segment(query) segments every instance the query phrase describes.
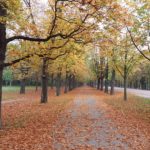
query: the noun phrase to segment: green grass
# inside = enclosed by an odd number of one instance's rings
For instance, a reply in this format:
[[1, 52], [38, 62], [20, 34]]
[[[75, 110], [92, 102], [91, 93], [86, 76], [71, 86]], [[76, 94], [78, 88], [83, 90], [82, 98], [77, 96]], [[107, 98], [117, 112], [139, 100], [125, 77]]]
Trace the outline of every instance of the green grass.
[[[16, 99], [21, 97], [22, 95], [19, 94], [20, 88], [19, 86], [3, 86], [2, 90], [3, 92], [3, 100], [16, 100]], [[32, 86], [27, 86], [26, 89], [26, 91], [32, 90], [35, 88]]]
[[2, 91], [5, 92], [14, 92], [19, 91], [20, 87], [18, 86], [3, 86]]
[[[2, 91], [5, 92], [18, 92], [20, 90], [20, 86], [3, 86]], [[29, 89], [33, 89], [35, 87], [31, 86], [27, 86], [26, 89], [28, 90]]]

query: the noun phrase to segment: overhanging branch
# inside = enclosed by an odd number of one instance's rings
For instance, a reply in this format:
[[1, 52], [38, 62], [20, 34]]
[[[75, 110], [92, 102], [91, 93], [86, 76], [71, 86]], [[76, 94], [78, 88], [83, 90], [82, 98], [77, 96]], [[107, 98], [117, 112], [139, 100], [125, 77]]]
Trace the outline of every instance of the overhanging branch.
[[140, 53], [143, 57], [150, 61], [150, 58], [145, 55], [142, 51], [137, 45], [135, 42], [131, 32], [128, 28], [127, 26], [127, 31], [128, 31], [132, 42], [135, 47]]
[[[54, 27], [53, 25], [52, 28], [50, 31], [49, 35], [45, 38], [34, 37], [22, 36], [24, 35], [9, 37], [11, 38], [6, 39], [6, 43], [8, 44], [10, 42], [16, 40], [25, 40], [35, 42], [46, 42], [53, 38], [59, 37], [63, 39], [66, 39], [71, 37], [75, 35], [81, 33], [77, 31], [81, 31], [79, 30], [82, 29], [82, 25], [83, 25], [90, 15], [94, 14], [96, 12], [94, 12], [90, 14], [86, 14], [86, 15], [82, 21], [82, 24], [77, 27], [75, 28], [77, 29], [75, 29], [68, 34], [59, 33], [55, 34], [52, 34]], [[56, 16], [53, 23], [54, 26], [56, 21]]]
[[[20, 62], [21, 61], [29, 58], [35, 55], [38, 55], [40, 57], [44, 57], [48, 54], [39, 55], [41, 54], [32, 53], [34, 54], [29, 54], [27, 55], [12, 61], [7, 63], [2, 64], [0, 67], [2, 67], [2, 68], [10, 66]], [[66, 45], [69, 41], [69, 39], [61, 45], [56, 47], [52, 47], [46, 50], [48, 50], [59, 49]], [[55, 58], [50, 58], [48, 59], [54, 60], [58, 58], [59, 56], [59, 55]], [[65, 54], [60, 54], [60, 56], [62, 56], [66, 54], [68, 52], [63, 53]]]

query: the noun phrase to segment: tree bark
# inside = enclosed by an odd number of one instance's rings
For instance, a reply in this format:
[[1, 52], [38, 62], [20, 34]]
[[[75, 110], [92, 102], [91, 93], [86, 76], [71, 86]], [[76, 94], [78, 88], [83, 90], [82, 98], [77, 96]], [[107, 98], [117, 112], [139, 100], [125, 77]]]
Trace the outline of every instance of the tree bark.
[[103, 74], [100, 79], [100, 90], [103, 91], [104, 83], [104, 81]]
[[51, 77], [51, 89], [53, 89], [54, 83], [54, 74], [52, 74]]
[[70, 74], [68, 79], [69, 81], [68, 80], [69, 84], [68, 87], [69, 85], [69, 91], [73, 90], [72, 89], [72, 75]]
[[[123, 75], [124, 81], [124, 99], [126, 102], [127, 98], [127, 75], [128, 77], [127, 65], [128, 51], [128, 50], [126, 47], [124, 59], [125, 60], [124, 69], [124, 77]], [[127, 45], [127, 40], [126, 43]], [[126, 34], [126, 36], [127, 36], [127, 35]]]
[[124, 99], [126, 102], [127, 98], [127, 79], [128, 78], [124, 77]]
[[105, 93], [108, 93], [108, 83], [109, 85], [108, 80], [108, 75], [109, 71], [108, 73], [109, 70], [108, 63], [107, 63], [105, 71]]
[[3, 69], [1, 67], [0, 72], [0, 130], [2, 127], [2, 79], [3, 73]]
[[68, 91], [68, 73], [66, 72], [65, 85], [64, 93], [67, 93]]
[[104, 58], [100, 58], [100, 90], [103, 91], [104, 81], [103, 82], [104, 78], [104, 71], [103, 70]]
[[[0, 22], [0, 128], [2, 128], [2, 83], [3, 77], [2, 79], [3, 75], [3, 65], [5, 60], [5, 56], [7, 47], [6, 38], [6, 22]], [[0, 17], [5, 17], [7, 13], [6, 10], [2, 5], [1, 3], [0, 6]]]
[[76, 88], [76, 82], [75, 75], [73, 75], [72, 78], [72, 89]]
[[25, 79], [21, 79], [20, 84], [20, 94], [25, 94]]
[[114, 91], [115, 81], [115, 70], [113, 68], [112, 73], [111, 80], [111, 84], [110, 95], [114, 95]]
[[98, 77], [97, 82], [97, 90], [101, 89], [100, 88], [100, 77]]
[[9, 86], [12, 86], [12, 81], [13, 80], [9, 81]]
[[41, 99], [41, 103], [47, 103], [48, 95], [48, 84], [47, 69], [47, 61], [44, 57], [43, 59], [42, 74], [42, 84]]
[[36, 84], [35, 82], [36, 85], [35, 90], [37, 93], [38, 89], [38, 83], [39, 85], [38, 75], [36, 78]]
[[127, 98], [127, 67], [125, 63], [124, 70], [124, 99], [126, 102]]
[[61, 73], [57, 73], [56, 87], [56, 96], [59, 96], [60, 95], [61, 85]]

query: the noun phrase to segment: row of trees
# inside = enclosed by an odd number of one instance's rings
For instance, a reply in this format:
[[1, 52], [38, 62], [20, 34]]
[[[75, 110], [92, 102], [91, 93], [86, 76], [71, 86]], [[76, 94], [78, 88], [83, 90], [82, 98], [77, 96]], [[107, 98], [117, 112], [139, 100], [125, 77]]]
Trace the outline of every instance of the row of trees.
[[40, 78], [42, 87], [41, 98], [41, 102], [44, 103], [48, 100], [47, 94], [48, 82], [48, 78], [51, 77], [51, 79], [55, 78], [56, 88], [56, 94], [59, 95], [60, 91], [61, 80], [64, 80], [65, 93], [66, 92], [73, 87], [70, 86], [75, 84], [75, 80], [79, 82], [91, 81], [91, 85], [97, 77], [97, 88], [103, 90], [103, 82], [105, 78], [105, 92], [108, 92], [108, 82], [111, 73], [111, 81], [112, 85], [111, 92], [113, 95], [114, 91], [115, 76], [116, 72], [124, 79], [125, 94], [123, 99], [127, 99], [126, 90], [128, 77], [139, 60], [144, 58], [149, 61], [149, 45], [147, 35], [147, 30], [149, 33], [149, 25], [148, 12], [149, 6], [147, 2], [141, 1], [138, 8], [135, 1], [129, 3], [124, 0], [124, 6], [116, 0], [111, 1], [109, 0], [102, 1], [96, 0], [55, 0], [47, 1], [46, 5], [38, 0], [1, 0], [0, 3], [0, 127], [2, 127], [2, 110], [2, 92], [3, 72], [5, 67], [10, 67], [18, 80], [21, 80], [22, 87], [26, 78], [35, 77], [38, 81]]
[[[128, 78], [128, 87], [131, 88], [137, 89], [150, 90], [150, 66], [149, 62], [144, 60], [144, 63], [142, 59], [136, 67], [135, 65], [135, 67], [131, 73]], [[123, 87], [123, 83], [121, 78], [118, 76], [117, 78], [116, 85], [120, 87]]]
[[[96, 82], [90, 82], [90, 85], [95, 85], [98, 89], [102, 90], [105, 85], [105, 92], [108, 93], [108, 82], [111, 87], [110, 94], [114, 93], [114, 85], [124, 87], [124, 100], [127, 100], [127, 87], [146, 89], [149, 89], [149, 80], [150, 76], [149, 72], [150, 60], [150, 38], [149, 25], [150, 27], [149, 20], [149, 6], [148, 2], [142, 1], [138, 1], [127, 2], [123, 3], [128, 7], [128, 15], [125, 19], [123, 17], [124, 23], [120, 22], [114, 27], [112, 21], [112, 26], [106, 25], [101, 27], [101, 30], [96, 37], [93, 49], [96, 49], [93, 55], [90, 54], [91, 58], [90, 66], [95, 74], [96, 78]], [[137, 2], [139, 5], [138, 7], [136, 6]]]
[[[90, 81], [88, 84], [93, 87], [95, 87], [99, 90], [103, 91], [103, 90], [107, 93], [109, 93], [112, 95], [114, 94], [115, 87], [131, 88], [138, 89], [146, 90], [150, 90], [150, 79], [149, 81], [150, 75], [149, 71], [150, 63], [146, 61], [142, 67], [140, 62], [135, 66], [134, 64], [134, 68], [127, 74], [126, 85], [126, 87], [124, 86], [125, 84], [124, 78], [118, 70], [119, 69], [114, 69], [109, 66], [108, 65], [107, 61], [104, 61], [104, 63], [99, 63], [99, 70], [97, 70], [97, 62], [95, 63], [94, 61], [92, 65], [95, 65], [95, 69], [93, 70], [95, 74], [96, 78], [96, 80]], [[127, 88], [124, 92], [124, 100], [127, 100]], [[110, 92], [109, 92], [108, 88], [109, 89], [108, 87], [110, 87]], [[103, 69], [101, 69], [102, 67], [103, 64]], [[122, 70], [121, 70], [122, 72], [124, 71]], [[111, 65], [110, 63], [109, 65]], [[142, 61], [143, 63], [143, 60]], [[120, 67], [120, 64], [119, 65]]]
[[[41, 73], [42, 77], [42, 92], [41, 101], [43, 102], [47, 101], [47, 78], [48, 70], [49, 66], [55, 64], [50, 62], [62, 56], [67, 56], [69, 52], [73, 53], [73, 49], [75, 49], [77, 54], [80, 54], [80, 50], [76, 49], [75, 43], [80, 43], [85, 44], [91, 42], [90, 34], [94, 32], [98, 27], [96, 22], [100, 21], [103, 17], [99, 18], [99, 15], [103, 15], [103, 13], [107, 14], [101, 7], [105, 8], [109, 2], [89, 1], [81, 0], [83, 1], [55, 0], [49, 1], [46, 6], [39, 2], [35, 0], [15, 0], [17, 1], [9, 0], [2, 0], [0, 3], [0, 127], [2, 127], [2, 109], [2, 81], [3, 71], [5, 67], [11, 66], [15, 67], [18, 62], [20, 66], [20, 73], [22, 74], [23, 70], [28, 70], [31, 66], [27, 66], [28, 63], [36, 62], [37, 60], [38, 65], [42, 65], [42, 69]], [[59, 80], [61, 73], [62, 67], [59, 61], [55, 61], [56, 66], [52, 66], [55, 72], [57, 71], [57, 76]], [[89, 21], [94, 18], [96, 19], [93, 21]], [[12, 44], [13, 40], [15, 42]], [[32, 58], [32, 61], [29, 59]]]
[[[21, 75], [22, 85], [23, 85], [24, 78], [22, 74], [25, 70], [30, 69], [30, 71], [34, 71], [36, 75], [39, 71], [38, 67], [41, 67], [42, 85], [41, 102], [47, 102], [47, 82], [48, 70], [49, 66], [55, 64], [50, 62], [62, 56], [65, 56], [72, 51], [72, 48], [81, 35], [86, 35], [88, 34], [87, 30], [91, 30], [95, 28], [95, 25], [90, 23], [86, 23], [91, 16], [95, 14], [96, 10], [92, 5], [86, 4], [85, 9], [86, 10], [82, 9], [82, 2], [73, 2], [57, 0], [53, 0], [48, 2], [48, 7], [44, 7], [42, 3], [38, 3], [38, 1], [26, 0], [17, 0], [15, 1], [11, 0], [7, 1], [3, 0], [0, 3], [0, 129], [2, 126], [2, 77], [4, 68], [10, 66], [18, 68], [18, 62], [19, 64], [19, 70]], [[53, 69], [57, 72], [57, 77], [60, 81], [61, 71], [62, 67], [60, 65], [59, 60]], [[33, 69], [34, 65], [37, 70], [36, 71]], [[13, 40], [16, 43], [10, 44]], [[60, 83], [57, 83], [58, 88]], [[41, 12], [42, 8], [44, 11]], [[37, 64], [36, 66], [35, 61]]]

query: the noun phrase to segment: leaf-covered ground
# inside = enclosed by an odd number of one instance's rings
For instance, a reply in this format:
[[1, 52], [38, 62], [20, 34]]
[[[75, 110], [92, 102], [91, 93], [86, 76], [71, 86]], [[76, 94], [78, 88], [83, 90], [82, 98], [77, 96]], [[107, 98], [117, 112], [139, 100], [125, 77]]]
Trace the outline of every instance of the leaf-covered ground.
[[3, 111], [4, 129], [0, 131], [0, 150], [149, 150], [149, 139], [150, 132], [149, 123], [129, 113], [125, 114], [121, 109], [117, 109], [111, 105], [106, 104], [109, 96], [99, 91], [86, 87], [82, 87], [84, 88], [79, 88], [67, 94], [64, 94], [59, 97], [55, 97], [54, 91], [50, 91], [49, 102], [48, 104], [39, 104], [40, 92], [29, 92], [23, 97], [22, 101], [16, 101], [5, 103], [3, 105]]

